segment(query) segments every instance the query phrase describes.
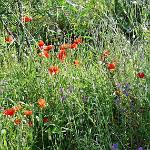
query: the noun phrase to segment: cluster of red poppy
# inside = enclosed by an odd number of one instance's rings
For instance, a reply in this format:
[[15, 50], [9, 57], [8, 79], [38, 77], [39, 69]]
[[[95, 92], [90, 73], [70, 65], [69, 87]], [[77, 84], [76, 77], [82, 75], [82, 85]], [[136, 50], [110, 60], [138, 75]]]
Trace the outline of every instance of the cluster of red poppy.
[[[60, 49], [58, 53], [57, 54], [57, 59], [58, 59], [62, 62], [64, 62], [65, 58], [66, 60], [67, 54], [67, 50], [70, 49], [77, 49], [78, 45], [82, 43], [82, 39], [80, 38], [78, 38], [74, 40], [73, 44], [69, 44], [65, 43], [61, 45], [60, 45], [59, 49]], [[50, 56], [49, 52], [55, 47], [52, 45], [48, 45], [46, 46], [44, 42], [41, 39], [38, 43], [38, 46], [40, 50], [40, 53], [38, 55], [41, 57], [49, 58]], [[50, 75], [54, 75], [60, 72], [60, 68], [57, 66], [50, 66], [52, 67], [48, 68], [48, 71]], [[74, 63], [75, 66], [79, 66], [79, 61], [77, 60], [75, 60]]]
[[[77, 49], [79, 44], [83, 43], [82, 42], [82, 39], [81, 38], [77, 38], [77, 40], [76, 38], [72, 44], [67, 44], [65, 43], [60, 46], [60, 50], [58, 54], [57, 53], [57, 58], [62, 62], [66, 59], [67, 55], [67, 54], [66, 50], [69, 49]], [[49, 51], [53, 49], [55, 47], [52, 45], [45, 45], [45, 44], [41, 39], [38, 43], [39, 48], [40, 52], [40, 53], [37, 54], [41, 57], [49, 58], [50, 56], [50, 55]], [[48, 69], [50, 74], [57, 74], [60, 70], [57, 66], [53, 66]], [[31, 22], [33, 19], [31, 17], [27, 16], [23, 16], [22, 18], [22, 22], [27, 23], [27, 22]], [[9, 36], [5, 38], [5, 42], [10, 43], [12, 43], [14, 40], [12, 36], [10, 34]], [[75, 60], [74, 63], [77, 67], [79, 64], [78, 60]]]
[[[20, 105], [16, 106], [15, 106], [11, 108], [6, 109], [3, 111], [3, 115], [13, 117], [16, 113], [17, 112], [22, 109], [22, 106]], [[39, 99], [37, 103], [38, 103], [38, 106], [42, 109], [46, 107], [46, 103], [45, 99], [41, 98], [43, 99]], [[24, 116], [29, 117], [32, 115], [33, 115], [33, 111], [31, 110], [24, 110], [23, 112]], [[17, 125], [21, 123], [21, 119], [18, 118], [14, 120], [14, 124]], [[48, 117], [44, 117], [43, 120], [44, 124], [45, 123], [49, 121]], [[34, 125], [33, 124], [31, 120], [28, 122], [29, 127], [30, 126]]]
[[[60, 48], [60, 50], [58, 54], [57, 53], [57, 58], [61, 61], [63, 62], [66, 58], [67, 57], [67, 53], [66, 50], [69, 49], [77, 49], [78, 45], [82, 43], [82, 39], [81, 38], [77, 38], [77, 40], [76, 38], [72, 44], [66, 44], [66, 43], [61, 45]], [[52, 45], [45, 45], [45, 44], [41, 39], [38, 43], [38, 45], [41, 51], [39, 54], [40, 58], [41, 57], [49, 58], [50, 56], [49, 51], [53, 49], [54, 46]], [[107, 69], [112, 72], [116, 70], [116, 62], [113, 62], [105, 64], [107, 65]], [[57, 74], [60, 70], [57, 66], [53, 66], [48, 69], [50, 74]], [[105, 61], [106, 58], [110, 55], [110, 51], [109, 50], [105, 50], [102, 55], [100, 59], [101, 61]], [[26, 23], [27, 22], [31, 22], [32, 20], [32, 18], [27, 16], [23, 16], [25, 17], [22, 17], [22, 22]], [[11, 35], [5, 38], [5, 42], [10, 43], [12, 43], [14, 40], [12, 36]], [[144, 72], [140, 72], [135, 75], [139, 78], [144, 78], [145, 76]], [[78, 60], [75, 60], [74, 63], [76, 66], [80, 64], [79, 63]]]
[[[60, 45], [60, 49], [57, 55], [57, 58], [62, 62], [64, 62], [65, 58], [66, 60], [67, 54], [67, 50], [70, 49], [77, 49], [78, 45], [82, 43], [82, 39], [80, 38], [78, 38], [74, 40], [73, 44], [69, 44], [63, 43], [65, 44]], [[45, 45], [45, 44], [41, 39], [38, 43], [38, 48], [39, 46], [40, 53], [37, 54], [41, 57], [49, 58], [50, 56], [49, 52], [55, 47], [52, 45]], [[58, 66], [51, 66], [48, 70], [49, 74], [54, 75], [60, 72], [60, 70]], [[8, 37], [7, 38], [6, 36], [5, 41], [9, 43], [13, 42], [13, 37], [11, 36]], [[75, 66], [79, 66], [79, 61], [77, 60], [75, 60], [74, 63]]]
[[67, 57], [67, 53], [66, 50], [69, 49], [77, 49], [79, 44], [83, 43], [82, 42], [82, 39], [80, 38], [78, 38], [74, 40], [73, 44], [66, 44], [66, 43], [61, 45], [60, 48], [60, 50], [58, 54], [57, 53], [57, 58], [61, 61], [63, 62], [66, 58]]
[[[106, 63], [106, 61], [105, 61], [108, 56], [110, 55], [110, 51], [106, 50], [105, 50], [100, 58], [100, 60], [106, 64], [108, 70], [112, 72], [113, 71], [115, 71], [117, 66], [115, 61], [114, 61], [110, 63]], [[140, 72], [135, 75], [139, 78], [144, 78], [145, 76], [144, 72]]]
[[105, 61], [108, 56], [110, 55], [110, 51], [109, 50], [105, 50], [100, 58], [100, 60], [106, 64], [108, 70], [111, 71], [111, 72], [116, 70], [116, 62], [114, 61], [110, 63], [106, 63], [106, 61]]
[[50, 56], [49, 51], [53, 49], [54, 46], [52, 45], [45, 45], [45, 44], [41, 39], [38, 43], [39, 49], [40, 49], [40, 53], [38, 55], [41, 57], [49, 58]]

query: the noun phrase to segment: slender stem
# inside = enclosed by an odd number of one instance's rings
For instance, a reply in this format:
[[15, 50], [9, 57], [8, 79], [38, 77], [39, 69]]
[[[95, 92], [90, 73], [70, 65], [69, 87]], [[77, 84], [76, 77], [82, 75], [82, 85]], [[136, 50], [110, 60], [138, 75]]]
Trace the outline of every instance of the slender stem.
[[[31, 45], [26, 32], [25, 33], [25, 29], [22, 21], [23, 15], [23, 5], [21, 1], [19, 0], [17, 0], [19, 12], [19, 17], [20, 23], [19, 21], [19, 26], [24, 36], [25, 36], [25, 40], [29, 49], [30, 49], [31, 52], [32, 50]], [[26, 53], [27, 55], [27, 51], [23, 51]]]
[[4, 21], [2, 17], [3, 16], [0, 16], [0, 20], [2, 23], [4, 27], [8, 34], [12, 36], [14, 40], [16, 49], [17, 50], [18, 62], [22, 61], [21, 60], [20, 50], [20, 46], [17, 40], [17, 35], [12, 32], [11, 31], [7, 25]]

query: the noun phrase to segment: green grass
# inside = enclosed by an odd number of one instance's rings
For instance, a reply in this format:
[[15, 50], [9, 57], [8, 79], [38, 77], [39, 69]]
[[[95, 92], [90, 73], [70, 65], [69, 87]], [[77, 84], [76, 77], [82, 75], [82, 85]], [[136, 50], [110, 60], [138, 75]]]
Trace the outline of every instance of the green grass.
[[[1, 64], [0, 75], [0, 121], [0, 149], [3, 150], [84, 150], [111, 150], [114, 143], [118, 143], [118, 150], [135, 150], [142, 146], [144, 150], [150, 150], [150, 132], [149, 128], [150, 124], [150, 102], [150, 72], [149, 63], [150, 47], [149, 42], [150, 38], [149, 17], [149, 2], [145, 2], [137, 1], [137, 4], [131, 4], [126, 1], [113, 1], [110, 2], [102, 0], [98, 2], [94, 0], [84, 1], [80, 0], [73, 1], [77, 6], [64, 0], [58, 1], [46, 1], [42, 0], [36, 1], [21, 1], [23, 6], [23, 14], [31, 16], [34, 20], [29, 23], [23, 24], [23, 29], [18, 25], [21, 23], [19, 17], [18, 2], [9, 1], [6, 2], [1, 1], [3, 7], [1, 16], [0, 59]], [[72, 43], [74, 35], [83, 37], [83, 43], [75, 50], [71, 49], [67, 50], [67, 59], [62, 63], [56, 57], [59, 47], [63, 43]], [[37, 53], [38, 48], [37, 43], [41, 38], [47, 44], [55, 44], [55, 49], [50, 52], [51, 58], [40, 58]], [[14, 116], [10, 117], [3, 115], [4, 110], [21, 104], [22, 109], [16, 112]], [[8, 34], [7, 28], [15, 35], [16, 41], [11, 44], [6, 44], [4, 40]], [[59, 74], [53, 75], [48, 74], [48, 68], [54, 65], [58, 66], [60, 70]], [[111, 72], [107, 69], [107, 63], [110, 63], [115, 60], [117, 65], [115, 71]], [[40, 110], [37, 101], [43, 97], [46, 101], [46, 107]], [[99, 61], [105, 49], [110, 50], [110, 55], [103, 61]], [[24, 115], [24, 110], [32, 110], [33, 114], [28, 117]], [[140, 72], [144, 72], [145, 78], [139, 78], [135, 75]], [[13, 124], [15, 119], [21, 119], [21, 123], [17, 125]], [[43, 117], [48, 117], [49, 121], [43, 124]], [[75, 66], [73, 62], [78, 59], [80, 66]], [[34, 126], [28, 125], [31, 120]], [[130, 27], [132, 31], [128, 33]], [[115, 93], [120, 91], [120, 95]]]

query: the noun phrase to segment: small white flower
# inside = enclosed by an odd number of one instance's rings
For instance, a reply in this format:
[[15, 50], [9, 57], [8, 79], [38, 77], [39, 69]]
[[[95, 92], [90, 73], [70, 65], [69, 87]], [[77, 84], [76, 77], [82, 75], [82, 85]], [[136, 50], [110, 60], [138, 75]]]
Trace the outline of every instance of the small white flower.
[[133, 38], [135, 38], [135, 35], [133, 35]]
[[127, 39], [127, 43], [130, 43], [129, 39], [128, 41]]
[[1, 135], [5, 135], [4, 134], [6, 135], [6, 129], [2, 129], [1, 131]]
[[143, 31], [147, 31], [148, 29], [145, 27], [143, 27]]
[[137, 1], [134, 1], [131, 3], [136, 4], [137, 4]]
[[14, 54], [11, 55], [13, 59], [14, 58], [17, 56]]
[[36, 117], [37, 121], [40, 121], [40, 119], [37, 115]]

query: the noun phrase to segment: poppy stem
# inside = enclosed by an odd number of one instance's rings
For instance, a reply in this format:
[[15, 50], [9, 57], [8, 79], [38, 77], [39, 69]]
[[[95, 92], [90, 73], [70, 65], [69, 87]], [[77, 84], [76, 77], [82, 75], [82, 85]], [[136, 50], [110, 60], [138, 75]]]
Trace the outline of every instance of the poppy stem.
[[[22, 22], [23, 14], [23, 5], [21, 1], [19, 0], [17, 0], [19, 12], [19, 21], [20, 19], [19, 25], [20, 29], [22, 32], [25, 38], [25, 40], [29, 49], [31, 50], [29, 51], [32, 52], [32, 50], [31, 45], [26, 32], [25, 33], [25, 29], [24, 26]], [[27, 54], [28, 55], [27, 51], [23, 51]], [[30, 54], [31, 54], [32, 53], [30, 53]]]
[[18, 57], [18, 62], [21, 62], [21, 58], [20, 55], [21, 57], [20, 51], [20, 47], [18, 41], [17, 43], [17, 38], [16, 34], [12, 33], [8, 26], [7, 25], [4, 21], [1, 15], [0, 20], [2, 23], [4, 27], [8, 34], [12, 36], [14, 40], [15, 46], [17, 51]]

